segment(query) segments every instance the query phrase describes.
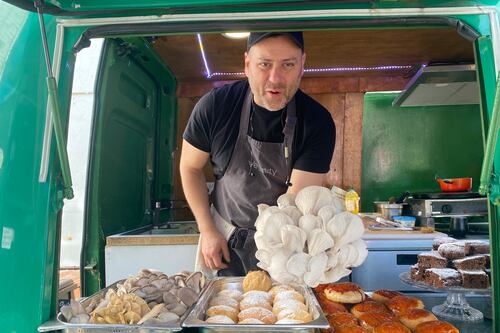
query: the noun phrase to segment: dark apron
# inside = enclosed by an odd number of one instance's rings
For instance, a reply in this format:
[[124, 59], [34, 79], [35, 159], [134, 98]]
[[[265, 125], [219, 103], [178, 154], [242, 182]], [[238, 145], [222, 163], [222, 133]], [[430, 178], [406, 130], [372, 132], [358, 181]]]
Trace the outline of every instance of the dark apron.
[[253, 95], [248, 87], [241, 112], [238, 137], [228, 166], [223, 176], [215, 182], [212, 199], [215, 208], [223, 219], [233, 224], [236, 228], [228, 241], [230, 260], [229, 268], [217, 272], [221, 276], [244, 276], [248, 271], [257, 269], [257, 261], [255, 257], [256, 247], [254, 239], [255, 229], [254, 225], [258, 215], [257, 205], [263, 203], [270, 205], [276, 205], [276, 200], [281, 194], [285, 193], [290, 185], [290, 178], [292, 167], [291, 156], [296, 120], [295, 98], [287, 104], [285, 125], [283, 130], [284, 136], [284, 143], [273, 143], [257, 141], [248, 135]]

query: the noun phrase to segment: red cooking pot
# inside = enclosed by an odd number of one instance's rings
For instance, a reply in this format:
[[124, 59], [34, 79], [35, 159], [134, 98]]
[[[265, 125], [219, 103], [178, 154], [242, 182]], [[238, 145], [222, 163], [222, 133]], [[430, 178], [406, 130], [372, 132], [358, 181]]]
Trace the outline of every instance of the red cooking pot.
[[472, 187], [472, 178], [457, 178], [441, 179], [437, 178], [436, 180], [440, 185], [442, 191], [445, 192], [459, 192], [470, 191]]

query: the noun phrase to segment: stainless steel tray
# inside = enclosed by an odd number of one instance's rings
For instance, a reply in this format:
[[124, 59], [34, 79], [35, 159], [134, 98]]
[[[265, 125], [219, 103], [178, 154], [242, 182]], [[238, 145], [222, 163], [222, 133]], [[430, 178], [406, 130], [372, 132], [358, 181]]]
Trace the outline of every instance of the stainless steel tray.
[[[186, 318], [192, 308], [191, 306], [180, 319], [179, 323], [159, 326], [141, 325], [108, 324], [75, 324], [66, 322], [63, 314], [58, 312], [57, 319], [64, 328], [60, 328], [63, 332], [70, 333], [144, 333], [161, 333], [176, 332], [182, 329], [181, 325], [182, 321]], [[116, 289], [116, 285], [119, 283], [123, 283], [124, 280], [117, 282], [82, 300], [80, 302], [85, 309], [93, 300], [100, 301], [109, 289]], [[200, 294], [203, 294], [203, 289]]]
[[302, 285], [290, 285], [293, 287], [305, 297], [306, 304], [314, 319], [310, 322], [302, 324], [272, 324], [268, 325], [250, 324], [214, 324], [205, 322], [206, 312], [208, 304], [211, 298], [222, 289], [241, 289], [243, 277], [230, 277], [226, 278], [217, 278], [211, 281], [198, 302], [181, 325], [184, 327], [191, 327], [204, 328], [204, 332], [226, 332], [230, 331], [247, 332], [287, 332], [291, 331], [298, 332], [316, 332], [317, 329], [325, 329], [329, 328], [329, 324], [322, 310], [311, 289]]

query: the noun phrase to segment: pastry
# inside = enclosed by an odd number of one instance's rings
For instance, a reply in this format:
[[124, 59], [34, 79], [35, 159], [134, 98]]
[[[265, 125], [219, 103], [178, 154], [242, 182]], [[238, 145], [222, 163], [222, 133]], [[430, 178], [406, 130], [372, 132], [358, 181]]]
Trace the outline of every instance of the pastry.
[[360, 325], [365, 328], [366, 328], [371, 331], [376, 327], [380, 325], [385, 322], [390, 322], [397, 321], [397, 319], [393, 314], [384, 312], [376, 312], [372, 313], [368, 312], [360, 315], [359, 320]]
[[432, 251], [428, 252], [423, 252], [417, 255], [417, 257], [418, 265], [420, 269], [425, 268], [423, 269], [432, 268], [446, 268], [447, 266], [447, 259], [442, 256], [438, 251]]
[[489, 278], [486, 272], [481, 270], [474, 271], [458, 270], [459, 274], [461, 275], [462, 285], [464, 288], [475, 289], [473, 288], [485, 289], [489, 287]]
[[275, 322], [275, 324], [300, 324], [304, 323], [304, 322], [300, 320], [287, 318], [283, 318]]
[[335, 330], [340, 327], [348, 325], [357, 325], [358, 321], [356, 317], [350, 313], [348, 312], [338, 312], [331, 315], [327, 316], [328, 321], [331, 327], [335, 329]]
[[253, 290], [269, 291], [272, 285], [272, 281], [267, 272], [263, 271], [250, 271], [245, 277], [242, 284], [243, 291], [246, 292]]
[[235, 324], [235, 323], [232, 319], [227, 316], [223, 315], [217, 315], [207, 318], [206, 322], [208, 323], [227, 324]]
[[442, 244], [449, 243], [453, 243], [458, 241], [454, 238], [450, 237], [439, 237], [441, 238], [436, 238], [433, 240], [432, 249], [434, 250], [438, 250], [439, 246]]
[[399, 320], [406, 326], [412, 330], [415, 330], [416, 326], [424, 322], [437, 320], [436, 316], [430, 312], [424, 309], [414, 308], [416, 309], [411, 309], [407, 311], [399, 316]]
[[294, 319], [299, 320], [303, 322], [309, 322], [313, 320], [312, 315], [307, 311], [300, 309], [290, 310], [292, 309], [283, 309], [277, 316], [278, 320], [285, 319], [283, 318]]
[[270, 303], [272, 302], [272, 298], [270, 293], [266, 292], [257, 290], [252, 290], [254, 291], [250, 291], [243, 294], [243, 298], [252, 297], [265, 299], [265, 300]]
[[469, 241], [465, 241], [464, 248], [465, 254], [468, 255], [485, 254], [489, 254], [490, 252], [490, 247], [489, 242], [481, 241], [475, 241], [467, 240]]
[[218, 306], [213, 306], [208, 308], [206, 312], [207, 316], [212, 317], [212, 316], [223, 315], [228, 317], [232, 319], [234, 323], [238, 321], [238, 311], [235, 309], [231, 307], [223, 305], [216, 305]]
[[239, 310], [239, 302], [236, 300], [230, 297], [217, 296], [213, 298], [212, 298], [209, 303], [209, 307], [223, 305], [231, 307], [237, 310]]
[[459, 333], [459, 330], [451, 324], [447, 322], [437, 320], [435, 321], [431, 321], [425, 322], [420, 324], [415, 328], [414, 333]]
[[343, 283], [339, 283], [331, 284], [324, 289], [324, 293], [327, 298], [332, 301], [342, 303], [360, 303], [365, 299], [365, 295], [363, 290], [357, 285], [354, 283], [347, 282]]
[[465, 257], [466, 253], [465, 252], [465, 244], [462, 242], [456, 242], [452, 243], [446, 243], [439, 246], [438, 251], [442, 256], [450, 260], [459, 259]]
[[346, 312], [347, 310], [343, 304], [336, 302], [331, 301], [327, 299], [325, 295], [322, 293], [318, 295], [318, 301], [322, 309], [326, 316], [327, 315], [332, 314], [338, 312]]
[[234, 289], [226, 289], [222, 290], [215, 295], [215, 297], [228, 297], [233, 299], [239, 302], [243, 298], [242, 294], [243, 295], [241, 291]]
[[268, 310], [272, 310], [272, 307], [270, 302], [263, 298], [255, 296], [247, 296], [249, 297], [244, 297], [239, 304], [240, 308], [240, 310], [244, 310], [248, 308], [255, 307], [260, 307], [268, 309]]
[[262, 321], [255, 318], [247, 318], [239, 322], [237, 323], [239, 324], [264, 324], [264, 322], [262, 322]]
[[424, 306], [423, 302], [419, 299], [415, 297], [405, 296], [397, 296], [393, 298], [386, 304], [387, 307], [397, 315], [401, 314], [413, 308], [424, 308]]
[[304, 303], [305, 301], [304, 296], [298, 292], [294, 290], [290, 290], [292, 291], [282, 291], [276, 294], [276, 295], [273, 300], [273, 302], [277, 302], [284, 299], [294, 299], [300, 302]]
[[410, 278], [416, 281], [423, 281], [424, 279], [424, 277], [425, 269], [421, 269], [418, 265], [419, 264], [414, 264], [416, 265], [412, 265], [410, 269]]
[[305, 304], [292, 299], [288, 299], [286, 300], [282, 300], [278, 302], [274, 303], [272, 311], [275, 315], [279, 314], [282, 310], [286, 309], [297, 310], [295, 309], [300, 309], [306, 311], [308, 310], [306, 305]]
[[276, 294], [282, 291], [291, 290], [295, 290], [294, 288], [288, 285], [284, 284], [279, 284], [274, 286], [269, 290], [269, 294], [270, 294], [273, 300], [276, 295]]
[[478, 270], [484, 270], [486, 265], [486, 257], [483, 255], [473, 255], [475, 256], [471, 256], [465, 257], [461, 259], [457, 259], [452, 261], [453, 267], [458, 270], [471, 270], [469, 271]]
[[426, 283], [435, 287], [440, 288], [448, 287], [453, 286], [460, 286], [462, 283], [462, 279], [460, 273], [456, 270], [448, 268], [430, 268], [425, 270], [424, 278]]
[[239, 322], [249, 318], [254, 318], [259, 320], [265, 323], [266, 324], [274, 324], [277, 320], [276, 316], [271, 311], [264, 308], [257, 307], [253, 307], [241, 311], [238, 315]]
[[337, 333], [369, 333], [370, 331], [358, 325], [345, 325], [347, 326], [342, 326], [338, 328], [336, 328], [334, 332]]
[[391, 299], [396, 296], [400, 296], [403, 295], [399, 292], [390, 290], [378, 290], [373, 292], [371, 296], [373, 300], [384, 304], [388, 302]]
[[350, 311], [356, 318], [359, 318], [361, 314], [368, 312], [389, 312], [389, 311], [384, 305], [384, 304], [374, 301], [366, 301], [361, 303], [360, 303], [353, 306]]
[[411, 333], [411, 332], [407, 327], [402, 324], [398, 322], [392, 321], [394, 322], [386, 322], [374, 328], [373, 333]]

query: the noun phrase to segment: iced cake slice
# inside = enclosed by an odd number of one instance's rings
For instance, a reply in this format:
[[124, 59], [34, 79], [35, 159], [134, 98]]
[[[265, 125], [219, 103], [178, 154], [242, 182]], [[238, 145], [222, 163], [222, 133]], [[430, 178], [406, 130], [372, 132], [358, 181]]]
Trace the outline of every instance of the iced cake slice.
[[461, 286], [461, 274], [457, 270], [448, 268], [431, 268], [425, 270], [425, 282], [428, 284], [438, 288], [448, 287], [455, 286]]
[[483, 241], [465, 241], [465, 245], [464, 249], [466, 255], [487, 254], [490, 252], [490, 247], [489, 242]]
[[438, 249], [439, 254], [440, 254], [444, 257], [450, 260], [459, 259], [465, 257], [465, 244], [462, 242], [457, 242], [453, 243], [449, 243], [441, 244]]
[[438, 237], [440, 238], [435, 238], [433, 241], [432, 248], [437, 251], [440, 245], [447, 243], [452, 243], [457, 242], [457, 239], [450, 237]]
[[484, 255], [473, 255], [475, 256], [470, 256], [459, 259], [456, 259], [452, 261], [453, 265], [454, 268], [458, 270], [465, 270], [469, 271], [478, 270], [483, 270], [485, 269], [486, 259]]
[[459, 270], [463, 281], [462, 285], [464, 288], [477, 289], [485, 289], [489, 287], [489, 280], [488, 276], [485, 271], [479, 270], [471, 271], [463, 270]]
[[440, 255], [439, 252], [435, 251], [431, 251], [429, 252], [425, 252], [418, 254], [417, 258], [419, 267], [422, 269], [433, 268], [446, 268], [447, 266], [447, 259]]

